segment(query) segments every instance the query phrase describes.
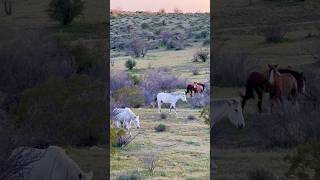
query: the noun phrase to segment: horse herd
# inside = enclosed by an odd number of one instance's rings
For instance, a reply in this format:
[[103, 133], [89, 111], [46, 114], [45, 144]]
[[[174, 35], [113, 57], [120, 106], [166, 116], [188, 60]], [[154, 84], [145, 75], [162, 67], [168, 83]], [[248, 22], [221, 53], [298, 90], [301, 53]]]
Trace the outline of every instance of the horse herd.
[[[262, 112], [262, 102], [264, 93], [269, 93], [271, 101], [270, 107], [271, 113], [277, 105], [281, 105], [285, 99], [293, 103], [291, 104], [296, 104], [297, 98], [300, 94], [305, 94], [305, 83], [306, 79], [302, 73], [289, 69], [279, 69], [277, 64], [273, 65], [268, 64], [267, 70], [263, 72], [251, 72], [247, 79], [245, 93], [240, 95], [241, 101], [237, 98], [229, 98], [213, 99], [212, 102], [213, 107], [211, 108], [213, 111], [211, 119], [211, 127], [219, 120], [226, 118], [234, 125], [239, 128], [244, 128], [245, 123], [242, 111], [245, 106], [247, 101], [255, 98], [254, 91], [258, 96], [258, 101], [257, 105], [260, 113]], [[191, 98], [196, 93], [203, 93], [205, 89], [205, 85], [203, 83], [195, 82], [192, 84], [187, 84], [185, 93], [179, 92], [168, 93], [162, 92], [158, 93], [155, 99], [158, 106], [158, 112], [161, 113], [161, 108], [162, 104], [170, 104], [169, 111], [170, 113], [172, 108], [177, 115], [176, 106], [176, 101], [181, 100], [187, 102], [186, 94], [190, 94]], [[121, 126], [129, 130], [133, 121], [137, 128], [140, 128], [140, 123], [139, 116], [137, 116], [128, 108], [117, 108], [112, 111], [116, 114], [114, 117], [114, 123], [117, 128]]]
[[252, 72], [250, 73], [246, 83], [246, 91], [244, 95], [241, 95], [242, 99], [242, 108], [244, 108], [247, 100], [254, 99], [254, 90], [258, 96], [258, 103], [257, 105], [260, 113], [262, 110], [262, 105], [263, 93], [269, 93], [271, 101], [271, 111], [273, 111], [275, 105], [281, 105], [284, 100], [288, 100], [294, 104], [296, 104], [297, 96], [300, 94], [305, 94], [305, 83], [306, 79], [302, 73], [288, 69], [278, 69], [278, 65], [272, 65], [268, 64], [268, 70], [262, 73], [260, 72]]

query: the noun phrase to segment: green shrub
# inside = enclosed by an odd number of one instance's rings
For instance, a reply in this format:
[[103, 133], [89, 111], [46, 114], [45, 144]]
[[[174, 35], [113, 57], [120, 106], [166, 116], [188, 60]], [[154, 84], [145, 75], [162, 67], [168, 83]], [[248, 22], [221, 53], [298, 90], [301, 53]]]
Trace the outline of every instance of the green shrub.
[[187, 118], [189, 120], [196, 120], [196, 117], [193, 115], [188, 115]]
[[203, 118], [205, 123], [209, 125], [210, 125], [210, 111], [209, 107], [206, 107], [202, 109], [200, 116], [200, 118]]
[[142, 23], [141, 26], [142, 29], [145, 29], [149, 28], [149, 24], [147, 23]]
[[247, 174], [248, 180], [275, 180], [276, 178], [272, 173], [264, 169], [256, 169], [249, 171]]
[[203, 37], [204, 39], [208, 37], [209, 35], [208, 31], [204, 30], [203, 32], [202, 30], [200, 34], [202, 39]]
[[49, 9], [47, 10], [49, 17], [60, 22], [62, 25], [66, 25], [71, 23], [75, 17], [76, 17], [82, 14], [82, 12], [84, 9], [84, 1], [78, 0], [51, 0], [50, 4], [49, 5]]
[[158, 132], [163, 132], [167, 130], [167, 126], [163, 124], [159, 124], [159, 125], [155, 127], [155, 131]]
[[98, 65], [98, 55], [90, 49], [89, 49], [82, 43], [80, 43], [76, 45], [72, 47], [71, 48], [70, 53], [75, 57], [75, 59], [77, 66], [77, 73], [88, 73]]
[[125, 62], [125, 66], [128, 70], [132, 70], [136, 65], [136, 61], [132, 59], [130, 59]]
[[103, 128], [106, 121], [106, 117], [107, 111], [105, 107], [105, 87], [104, 82], [94, 81], [85, 75], [81, 75], [68, 79], [50, 79], [41, 84], [23, 92], [21, 99], [16, 112], [18, 119], [16, 123], [17, 127], [25, 131], [25, 134], [31, 137], [40, 137], [47, 139], [51, 142], [59, 144], [65, 144], [85, 146], [91, 146], [103, 141], [105, 136]]
[[160, 116], [161, 119], [167, 119], [167, 114], [165, 113], [161, 113]]
[[296, 153], [291, 157], [286, 157], [290, 164], [290, 167], [287, 173], [286, 172], [286, 176], [290, 176], [292, 175], [298, 177], [298, 179], [315, 180], [316, 180], [320, 179], [320, 143], [310, 143], [312, 144], [308, 144], [298, 147]]
[[135, 108], [143, 106], [145, 101], [144, 96], [142, 91], [139, 87], [135, 86], [131, 86], [133, 87], [124, 87], [120, 89], [117, 90], [114, 95], [114, 100], [119, 104], [126, 107], [133, 107]]
[[140, 84], [141, 80], [139, 76], [135, 75], [130, 75], [130, 79], [133, 81], [134, 85], [136, 85]]
[[127, 174], [123, 174], [117, 177], [116, 180], [141, 180], [142, 178], [140, 174], [141, 173], [134, 171], [136, 172], [134, 172]]

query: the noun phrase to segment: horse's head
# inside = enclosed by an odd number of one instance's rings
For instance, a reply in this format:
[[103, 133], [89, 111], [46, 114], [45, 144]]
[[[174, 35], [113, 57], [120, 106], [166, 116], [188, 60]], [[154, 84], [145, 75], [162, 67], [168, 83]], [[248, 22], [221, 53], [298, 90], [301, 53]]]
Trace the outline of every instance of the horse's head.
[[139, 116], [135, 116], [135, 118], [133, 120], [134, 123], [138, 130], [140, 127], [140, 121]]
[[234, 125], [240, 129], [245, 127], [245, 123], [244, 118], [242, 112], [241, 104], [239, 100], [233, 99], [231, 99], [227, 101], [229, 103], [227, 103], [229, 107], [228, 106], [228, 111], [227, 115], [230, 122]]
[[275, 80], [274, 77], [277, 72], [278, 74], [277, 67], [278, 69], [278, 64], [274, 65], [272, 65], [268, 64], [268, 69], [266, 75], [266, 77], [270, 85], [273, 85]]
[[88, 173], [79, 173], [78, 176], [79, 180], [91, 180], [93, 176], [93, 172], [91, 171]]
[[182, 101], [187, 102], [186, 93], [181, 93], [180, 98]]

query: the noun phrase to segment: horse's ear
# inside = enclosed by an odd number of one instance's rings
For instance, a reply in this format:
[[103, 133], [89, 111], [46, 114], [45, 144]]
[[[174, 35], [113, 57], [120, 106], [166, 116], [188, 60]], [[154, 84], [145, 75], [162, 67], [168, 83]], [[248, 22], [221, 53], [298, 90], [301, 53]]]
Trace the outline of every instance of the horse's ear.
[[232, 99], [232, 103], [235, 105], [236, 105], [240, 102], [235, 99]]
[[269, 63], [268, 66], [269, 68], [273, 68], [272, 67]]

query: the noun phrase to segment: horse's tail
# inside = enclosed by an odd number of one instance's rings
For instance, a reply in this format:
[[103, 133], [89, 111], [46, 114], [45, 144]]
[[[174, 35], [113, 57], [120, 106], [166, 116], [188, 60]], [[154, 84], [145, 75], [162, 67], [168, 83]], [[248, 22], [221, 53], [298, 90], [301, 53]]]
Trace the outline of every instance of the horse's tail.
[[203, 86], [203, 90], [205, 90], [205, 84], [200, 84]]
[[256, 98], [254, 96], [254, 87], [250, 84], [252, 83], [247, 83], [246, 86], [246, 90], [244, 96], [242, 93], [241, 97], [245, 99], [247, 99], [254, 98], [252, 99]]

